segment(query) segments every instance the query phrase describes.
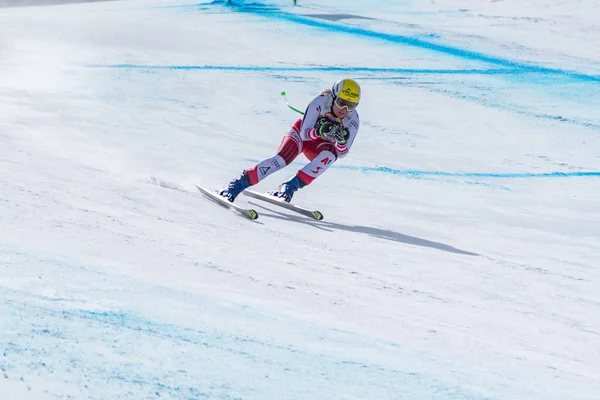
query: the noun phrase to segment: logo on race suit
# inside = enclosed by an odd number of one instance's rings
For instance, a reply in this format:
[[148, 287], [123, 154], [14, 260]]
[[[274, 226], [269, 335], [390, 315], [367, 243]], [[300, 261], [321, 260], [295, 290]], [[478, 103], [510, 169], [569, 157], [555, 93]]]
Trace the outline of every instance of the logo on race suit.
[[279, 169], [280, 167], [280, 165], [278, 161], [276, 160], [278, 159], [273, 159], [273, 163], [276, 168]]
[[356, 102], [358, 99], [358, 93], [353, 92], [351, 89], [352, 88], [346, 88], [341, 91], [341, 95], [342, 94], [348, 99]]
[[270, 169], [270, 167], [261, 167], [259, 168], [262, 175], [266, 175], [267, 173]]
[[[319, 162], [325, 166], [326, 166], [332, 162], [332, 160], [328, 157], [326, 157], [319, 161]], [[312, 173], [314, 174], [318, 174], [320, 171], [325, 169], [324, 167], [318, 166], [317, 166], [315, 170], [311, 170]]]

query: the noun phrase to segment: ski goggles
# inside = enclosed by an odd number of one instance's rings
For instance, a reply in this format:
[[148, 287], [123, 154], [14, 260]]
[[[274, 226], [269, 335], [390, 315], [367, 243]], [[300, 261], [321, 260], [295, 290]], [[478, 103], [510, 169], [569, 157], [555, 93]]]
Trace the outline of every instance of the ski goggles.
[[358, 104], [357, 102], [353, 102], [348, 100], [337, 97], [334, 103], [337, 107], [341, 109], [345, 108], [347, 111], [351, 111], [355, 109], [356, 108]]

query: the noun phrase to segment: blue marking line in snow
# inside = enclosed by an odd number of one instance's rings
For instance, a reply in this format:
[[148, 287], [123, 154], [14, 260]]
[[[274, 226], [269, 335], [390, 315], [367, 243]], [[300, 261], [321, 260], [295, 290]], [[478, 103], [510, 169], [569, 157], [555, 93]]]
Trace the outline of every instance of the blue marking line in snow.
[[[588, 177], [600, 177], [600, 171], [587, 171], [565, 172], [558, 171], [542, 173], [500, 173], [478, 172], [460, 172], [438, 171], [431, 171], [411, 169], [396, 169], [384, 166], [374, 167], [346, 165], [334, 165], [330, 168], [343, 169], [365, 173], [383, 173], [414, 178], [429, 177], [472, 178], [514, 179], [541, 178], [565, 178]], [[465, 181], [464, 184], [475, 185], [492, 186], [481, 182], [472, 181]], [[256, 159], [246, 159], [246, 161], [256, 163], [261, 160]], [[293, 164], [300, 166], [305, 164], [294, 162]], [[501, 186], [502, 190], [509, 190], [508, 188]]]
[[365, 173], [374, 172], [386, 173], [394, 175], [405, 176], [429, 176], [452, 177], [487, 178], [502, 178], [507, 179], [530, 178], [557, 178], [580, 177], [600, 177], [600, 172], [591, 171], [565, 172], [527, 173], [498, 173], [476, 172], [458, 172], [436, 171], [414, 170], [407, 170], [395, 169], [383, 166], [379, 167], [351, 166], [352, 165], [339, 165], [332, 168], [337, 168], [358, 171]]
[[[272, 66], [230, 65], [144, 65], [132, 64], [88, 65], [88, 67], [148, 71], [171, 70], [194, 71], [217, 71], [291, 73], [329, 72], [363, 74], [363, 79], [403, 79], [403, 75], [490, 76], [504, 76], [516, 82], [529, 82], [545, 88], [548, 80], [554, 81], [559, 77], [571, 79], [562, 82], [572, 84], [576, 81], [595, 84], [600, 81], [600, 76], [580, 73], [573, 71], [537, 66], [487, 55], [454, 47], [432, 43], [422, 39], [400, 35], [378, 32], [355, 26], [342, 25], [334, 22], [316, 19], [310, 16], [284, 12], [277, 6], [254, 2], [234, 1], [231, 5], [224, 1], [217, 0], [209, 3], [204, 3], [183, 7], [203, 10], [213, 6], [221, 6], [221, 12], [232, 12], [252, 13], [265, 17], [272, 17], [319, 28], [373, 38], [424, 49], [468, 60], [489, 64], [490, 68], [446, 68], [432, 69], [410, 68], [383, 68], [332, 66]], [[600, 126], [597, 122], [589, 118], [582, 119], [531, 110], [519, 105], [504, 104], [506, 100], [494, 105], [486, 96], [473, 96], [462, 93], [453, 93], [438, 88], [426, 87], [427, 90], [443, 92], [452, 96], [479, 103], [489, 107], [513, 112], [537, 118], [598, 130]], [[597, 90], [595, 85], [587, 88], [593, 94]], [[397, 74], [401, 76], [391, 77], [387, 74]], [[581, 92], [577, 92], [582, 98], [586, 98]], [[575, 90], [570, 85], [568, 90]]]
[[467, 75], [496, 75], [519, 74], [523, 71], [507, 69], [425, 69], [403, 68], [380, 68], [358, 67], [280, 67], [258, 66], [236, 66], [214, 65], [147, 65], [125, 64], [113, 64], [111, 65], [89, 65], [89, 67], [96, 68], [131, 69], [162, 70], [208, 70], [231, 71], [284, 72], [353, 72], [376, 73], [396, 73], [419, 74]]
[[485, 99], [485, 97], [481, 96], [472, 95], [456, 91], [427, 87], [427, 89], [433, 92], [441, 93], [456, 98], [471, 101], [481, 104], [487, 107], [508, 111], [519, 114], [542, 119], [552, 120], [558, 122], [581, 126], [587, 128], [599, 130], [600, 128], [600, 124], [594, 122], [589, 120], [564, 117], [560, 115], [556, 115], [545, 113], [541, 113], [529, 110], [525, 108], [509, 104], [504, 104]]
[[[466, 370], [437, 378], [434, 371], [421, 372], [422, 366], [432, 362], [428, 354], [404, 348], [395, 343], [363, 337], [355, 333], [314, 325], [306, 325], [306, 321], [283, 318], [245, 304], [226, 303], [207, 297], [154, 286], [137, 286], [132, 289], [114, 278], [112, 287], [94, 286], [94, 290], [104, 290], [109, 295], [136, 297], [136, 288], [162, 299], [178, 302], [185, 298], [184, 304], [202, 310], [201, 314], [183, 325], [177, 324], [178, 318], [167, 318], [147, 315], [132, 310], [100, 308], [96, 310], [46, 302], [44, 296], [39, 297], [29, 292], [0, 287], [0, 310], [0, 314], [9, 316], [0, 333], [0, 339], [7, 339], [0, 365], [1, 379], [18, 380], [37, 383], [34, 378], [52, 374], [62, 390], [72, 390], [80, 394], [95, 393], [106, 394], [106, 398], [125, 398], [127, 393], [153, 393], [152, 398], [185, 399], [218, 398], [278, 398], [287, 390], [297, 398], [313, 398], [316, 391], [326, 398], [352, 394], [360, 398], [388, 398], [394, 394], [404, 398], [428, 398], [442, 394], [444, 398], [491, 400], [464, 385], [455, 384], [459, 377], [470, 376], [466, 365], [448, 363], [451, 369], [460, 367]], [[232, 325], [233, 319], [242, 321], [241, 327]], [[361, 348], [357, 354], [347, 353], [352, 348]], [[163, 315], [171, 303], [156, 314]], [[63, 265], [55, 265], [56, 270], [62, 271]], [[83, 282], [89, 275], [78, 275]], [[274, 328], [267, 335], [264, 327]]]
[[[323, 66], [315, 67], [310, 66], [304, 67], [241, 66], [211, 65], [147, 65], [125, 64], [114, 64], [110, 65], [87, 65], [92, 68], [102, 68], [145, 71], [156, 70], [212, 71], [261, 72], [346, 72], [372, 74], [374, 75], [381, 74], [442, 75], [518, 75], [523, 74], [523, 70], [507, 69], [426, 69], [404, 68], [381, 68], [359, 67], [327, 67]], [[513, 112], [538, 118], [552, 120], [593, 129], [600, 129], [600, 125], [592, 121], [582, 120], [544, 113], [532, 112], [520, 107], [500, 104], [493, 104], [479, 97], [451, 91], [429, 87], [428, 90], [443, 93], [457, 98], [461, 98], [483, 104], [489, 107], [507, 110]], [[380, 80], [389, 79], [403, 79], [403, 77], [393, 77], [366, 78], [362, 79], [376, 79]]]
[[[235, 2], [227, 6], [239, 12], [255, 13], [263, 17], [270, 17], [289, 21], [309, 26], [371, 38], [432, 51], [468, 60], [483, 62], [521, 71], [522, 72], [547, 74], [560, 75], [584, 81], [600, 82], [600, 76], [584, 74], [573, 71], [550, 68], [522, 63], [450, 46], [433, 43], [417, 38], [402, 35], [378, 32], [355, 26], [345, 25], [319, 20], [312, 17], [285, 12], [274, 6], [255, 2], [248, 4], [239, 4]], [[215, 1], [213, 5], [224, 5], [222, 1]]]

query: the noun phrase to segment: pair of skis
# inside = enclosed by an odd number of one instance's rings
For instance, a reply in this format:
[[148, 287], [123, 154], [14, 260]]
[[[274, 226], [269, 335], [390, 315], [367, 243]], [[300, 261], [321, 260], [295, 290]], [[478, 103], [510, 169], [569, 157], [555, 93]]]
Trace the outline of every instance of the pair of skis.
[[[289, 210], [316, 220], [322, 220], [323, 216], [322, 212], [309, 210], [291, 203], [289, 203], [282, 199], [266, 194], [255, 192], [250, 190], [246, 190], [241, 193], [247, 196], [276, 205]], [[224, 207], [235, 211], [245, 217], [252, 220], [256, 220], [259, 216], [256, 210], [244, 208], [228, 201], [227, 199], [219, 195], [217, 192], [209, 190], [198, 185], [196, 185], [199, 191], [206, 197], [214, 201], [218, 204]]]

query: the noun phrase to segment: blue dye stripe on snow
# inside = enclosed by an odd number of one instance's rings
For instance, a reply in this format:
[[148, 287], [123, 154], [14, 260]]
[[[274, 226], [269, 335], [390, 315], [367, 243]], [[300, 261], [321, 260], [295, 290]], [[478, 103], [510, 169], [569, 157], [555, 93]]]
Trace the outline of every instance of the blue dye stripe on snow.
[[[586, 177], [600, 177], [600, 171], [587, 171], [565, 172], [558, 171], [542, 173], [501, 173], [479, 172], [460, 172], [438, 171], [431, 171], [411, 169], [396, 169], [384, 166], [374, 167], [346, 165], [334, 165], [330, 168], [351, 170], [366, 173], [384, 173], [398, 176], [417, 177], [425, 176], [442, 177], [486, 178], [507, 179], [538, 178], [563, 178]], [[246, 161], [256, 163], [261, 160], [247, 158]], [[304, 165], [304, 163], [294, 162], [293, 165]], [[471, 184], [476, 184], [476, 182], [464, 182]]]
[[[319, 20], [306, 16], [284, 12], [275, 6], [254, 2], [250, 4], [242, 4], [232, 3], [229, 7], [240, 12], [254, 13], [263, 17], [271, 17], [309, 26], [371, 38], [432, 51], [467, 60], [483, 62], [521, 71], [523, 72], [560, 75], [584, 81], [600, 82], [600, 76], [590, 75], [572, 71], [538, 66], [522, 63], [450, 46], [432, 43], [424, 40], [403, 35], [378, 32], [359, 27], [345, 25]], [[223, 2], [214, 2], [213, 4], [223, 5]]]
[[[442, 89], [420, 85], [419, 87], [425, 88], [430, 91], [447, 95], [456, 98], [475, 102], [491, 108], [509, 111], [515, 113], [542, 119], [546, 119], [569, 124], [581, 126], [587, 128], [596, 129], [600, 129], [600, 124], [587, 120], [564, 117], [560, 115], [556, 115], [544, 113], [533, 112], [516, 105], [504, 104], [492, 102], [481, 96], [469, 95], [465, 93], [461, 92]], [[377, 78], [380, 80], [386, 78]]]
[[[394, 68], [344, 67], [280, 67], [258, 66], [236, 66], [214, 65], [147, 65], [125, 64], [113, 64], [111, 65], [87, 65], [92, 68], [99, 68], [153, 70], [184, 70], [189, 71], [200, 70], [260, 72], [358, 72], [378, 74], [387, 73], [405, 74], [456, 75], [511, 75], [522, 74], [524, 71], [504, 69], [428, 69]], [[498, 104], [490, 104], [479, 97], [451, 91], [428, 88], [429, 90], [481, 103], [489, 107], [502, 109], [537, 118], [553, 120], [594, 129], [600, 129], [600, 125], [590, 121], [568, 118], [558, 115], [531, 112], [518, 107]], [[379, 80], [402, 79], [395, 77], [386, 77], [384, 78], [366, 78]]]
[[150, 70], [154, 69], [165, 70], [203, 70], [265, 72], [353, 72], [376, 73], [396, 73], [419, 74], [463, 75], [494, 75], [519, 74], [523, 71], [507, 69], [425, 69], [403, 68], [380, 68], [358, 67], [282, 67], [256, 66], [236, 66], [214, 65], [147, 65], [125, 64], [114, 64], [110, 65], [88, 65], [88, 67], [97, 68], [132, 69], [145, 69]]
[[502, 178], [507, 179], [530, 178], [558, 178], [581, 177], [600, 177], [600, 172], [592, 171], [564, 172], [528, 173], [499, 173], [477, 172], [458, 172], [436, 171], [414, 170], [407, 170], [395, 169], [387, 167], [371, 167], [359, 166], [341, 165], [335, 166], [335, 164], [332, 168], [344, 169], [358, 171], [365, 173], [376, 172], [402, 176], [429, 176], [452, 177], [487, 178]]
[[[295, 395], [289, 398], [313, 398], [315, 389], [326, 398], [354, 394], [360, 398], [373, 394], [378, 398], [388, 398], [395, 394], [405, 398], [430, 398], [435, 395], [457, 400], [490, 400], [463, 384], [450, 383], [415, 369], [422, 363], [418, 360], [407, 366], [409, 357], [429, 357], [424, 354], [404, 349], [394, 343], [368, 339], [350, 332], [315, 326], [306, 326], [294, 320], [286, 321], [260, 312], [256, 315], [249, 306], [212, 303], [203, 304], [204, 318], [188, 327], [154, 320], [137, 313], [73, 308], [68, 305], [45, 304], [44, 297], [33, 301], [29, 293], [0, 287], [0, 298], [10, 300], [0, 303], [0, 312], [13, 317], [7, 320], [7, 329], [0, 332], [16, 333], [9, 337], [2, 362], [5, 379], [25, 376], [32, 385], [39, 384], [39, 376], [52, 375], [64, 390], [71, 390], [81, 395], [96, 392], [107, 398], [125, 398], [127, 393], [153, 393], [153, 398], [185, 399], [214, 398], [247, 398], [273, 398], [289, 389]], [[234, 326], [211, 318], [210, 313], [229, 313], [231, 318], [241, 319], [250, 318], [256, 332], [264, 332], [264, 327], [276, 323], [276, 328], [292, 330], [299, 336], [283, 340], [266, 335], [255, 336], [242, 333]], [[387, 358], [368, 363], [369, 356], [347, 354], [347, 349], [358, 348], [365, 354], [388, 354]], [[467, 370], [455, 372], [461, 378], [470, 376]], [[328, 350], [324, 351], [314, 344], [319, 343]]]

